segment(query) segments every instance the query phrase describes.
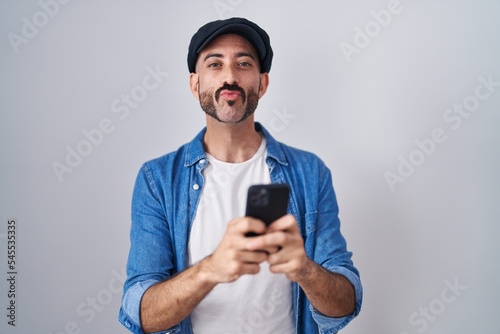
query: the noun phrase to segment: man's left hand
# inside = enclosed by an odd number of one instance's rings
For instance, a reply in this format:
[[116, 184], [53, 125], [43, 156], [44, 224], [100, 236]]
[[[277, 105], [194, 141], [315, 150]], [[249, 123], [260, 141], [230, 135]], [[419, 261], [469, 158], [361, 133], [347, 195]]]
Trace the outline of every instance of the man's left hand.
[[288, 214], [276, 220], [268, 227], [267, 232], [263, 235], [256, 237], [254, 241], [249, 246], [249, 250], [276, 247], [278, 250], [269, 256], [268, 260], [271, 272], [276, 273], [284, 273], [290, 281], [299, 281], [306, 278], [310, 272], [311, 261], [307, 256], [304, 247], [304, 243], [294, 215]]

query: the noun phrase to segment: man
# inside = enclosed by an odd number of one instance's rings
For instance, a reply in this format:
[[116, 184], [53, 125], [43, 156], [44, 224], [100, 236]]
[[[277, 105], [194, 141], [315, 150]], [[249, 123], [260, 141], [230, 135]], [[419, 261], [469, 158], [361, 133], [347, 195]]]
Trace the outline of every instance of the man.
[[[193, 140], [176, 151], [144, 164], [139, 172], [134, 189], [132, 209], [131, 245], [119, 321], [134, 333], [305, 333], [336, 333], [358, 314], [361, 306], [362, 290], [357, 269], [353, 265], [345, 241], [340, 232], [338, 210], [330, 173], [321, 160], [312, 154], [292, 148], [278, 142], [258, 123], [254, 123], [254, 112], [260, 98], [266, 93], [273, 53], [267, 33], [254, 23], [240, 17], [205, 24], [192, 38], [188, 53], [191, 91], [206, 114], [206, 127]], [[291, 189], [287, 214], [267, 227], [262, 221], [243, 216], [248, 186], [259, 183], [288, 183]], [[251, 231], [258, 236], [246, 236]]]

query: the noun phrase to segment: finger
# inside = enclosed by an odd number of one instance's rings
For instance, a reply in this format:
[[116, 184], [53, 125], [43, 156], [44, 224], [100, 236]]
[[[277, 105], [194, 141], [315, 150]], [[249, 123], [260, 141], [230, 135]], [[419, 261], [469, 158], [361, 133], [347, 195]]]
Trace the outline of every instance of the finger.
[[248, 263], [261, 263], [267, 260], [269, 256], [267, 252], [263, 251], [242, 251], [238, 252], [237, 260], [241, 262]]
[[255, 237], [250, 238], [247, 245], [247, 250], [260, 250], [267, 249], [271, 250], [271, 253], [274, 253], [281, 248], [286, 241], [286, 233], [282, 232], [276, 232], [272, 233], [267, 233], [263, 235]]
[[[262, 251], [268, 254], [272, 254], [278, 251], [280, 247], [279, 246], [269, 245], [265, 246], [265, 242], [259, 242], [255, 243], [255, 239], [261, 238], [265, 236], [265, 234], [256, 234], [250, 235], [246, 234], [245, 237], [246, 246], [243, 248], [250, 251]], [[263, 246], [258, 246], [258, 245], [262, 245]]]
[[305, 251], [304, 249], [303, 242], [300, 236], [285, 232], [276, 232], [272, 234], [277, 236], [276, 243], [281, 243], [281, 247], [278, 251], [274, 253], [269, 255], [268, 262], [272, 264], [285, 262], [299, 258], [305, 255]]
[[265, 233], [267, 229], [267, 226], [261, 220], [250, 217], [240, 217], [230, 221], [228, 226], [233, 234], [245, 235], [252, 232], [257, 235]]
[[265, 248], [261, 250], [265, 252], [269, 255], [274, 254], [281, 250], [281, 247], [277, 246], [268, 246], [266, 247]]
[[243, 264], [241, 268], [241, 275], [248, 274], [256, 274], [260, 272], [260, 265], [258, 264]]
[[271, 272], [275, 274], [284, 273], [286, 274], [289, 270], [289, 267], [287, 263], [286, 262], [284, 263], [270, 264], [269, 269]]
[[289, 261], [293, 256], [293, 253], [287, 248], [282, 248], [277, 252], [269, 255], [268, 259], [267, 260], [270, 265], [275, 265], [285, 263]]
[[227, 278], [222, 281], [233, 281], [242, 275], [247, 274], [257, 274], [260, 270], [260, 264], [256, 263], [247, 263], [235, 261], [233, 262], [227, 263], [227, 267], [225, 271], [225, 277]]
[[281, 248], [277, 246], [268, 246], [266, 247], [255, 249], [250, 250], [253, 252], [262, 252], [268, 255], [274, 254], [280, 250]]
[[286, 231], [294, 233], [299, 233], [299, 229], [296, 220], [294, 216], [290, 214], [286, 214], [288, 215], [283, 216], [272, 223], [269, 226], [267, 230], [268, 233], [278, 231]]

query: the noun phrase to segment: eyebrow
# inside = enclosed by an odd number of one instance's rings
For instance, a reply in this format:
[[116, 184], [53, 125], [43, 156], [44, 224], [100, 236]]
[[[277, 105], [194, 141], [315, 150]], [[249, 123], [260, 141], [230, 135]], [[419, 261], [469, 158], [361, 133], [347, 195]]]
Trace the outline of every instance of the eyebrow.
[[[224, 58], [224, 55], [223, 55], [219, 53], [208, 53], [204, 59], [204, 61], [205, 61], [210, 58]], [[238, 52], [237, 54], [236, 52], [236, 57], [248, 57], [252, 59], [253, 60], [255, 60], [255, 56], [250, 53], [246, 52]]]

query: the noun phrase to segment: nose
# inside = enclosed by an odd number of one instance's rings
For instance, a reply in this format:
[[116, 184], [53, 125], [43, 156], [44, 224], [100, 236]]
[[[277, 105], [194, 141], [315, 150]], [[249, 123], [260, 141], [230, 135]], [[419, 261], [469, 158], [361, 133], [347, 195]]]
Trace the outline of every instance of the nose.
[[238, 78], [236, 70], [236, 68], [230, 65], [226, 66], [224, 66], [222, 77], [223, 83], [226, 84], [231, 85], [238, 84]]

